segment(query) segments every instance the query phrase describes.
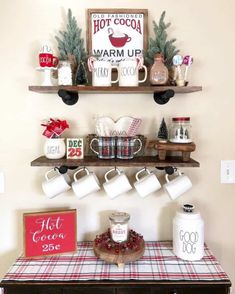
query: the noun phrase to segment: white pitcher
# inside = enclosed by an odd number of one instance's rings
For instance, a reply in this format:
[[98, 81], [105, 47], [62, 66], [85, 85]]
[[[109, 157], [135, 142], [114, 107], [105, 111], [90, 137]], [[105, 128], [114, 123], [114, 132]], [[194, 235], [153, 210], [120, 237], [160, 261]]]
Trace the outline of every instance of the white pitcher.
[[[138, 86], [139, 83], [142, 83], [146, 81], [147, 77], [147, 70], [146, 66], [142, 65], [140, 62], [140, 61], [139, 57], [137, 57], [133, 59], [128, 59], [122, 60], [119, 64], [119, 86]], [[144, 78], [141, 80], [139, 80], [139, 71], [142, 67], [143, 68], [145, 73], [144, 74]]]
[[100, 61], [93, 57], [90, 57], [88, 60], [88, 67], [90, 72], [92, 72], [92, 86], [111, 86], [112, 83], [117, 83], [119, 79], [117, 76], [117, 79], [113, 81], [112, 78], [112, 69], [116, 68], [118, 71], [118, 67], [116, 66], [112, 66], [110, 62], [108, 61]]

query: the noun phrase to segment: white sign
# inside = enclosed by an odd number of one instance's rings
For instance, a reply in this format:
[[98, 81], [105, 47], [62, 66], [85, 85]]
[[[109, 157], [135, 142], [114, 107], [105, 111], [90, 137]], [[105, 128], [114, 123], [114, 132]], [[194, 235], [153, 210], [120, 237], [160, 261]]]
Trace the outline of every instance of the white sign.
[[128, 10], [122, 9], [120, 13], [119, 10], [97, 10], [89, 10], [89, 23], [88, 25], [89, 31], [88, 35], [89, 53], [100, 60], [110, 61], [113, 64], [118, 64], [119, 62], [128, 58], [132, 58], [140, 54], [143, 54], [143, 52], [147, 38], [147, 10]]

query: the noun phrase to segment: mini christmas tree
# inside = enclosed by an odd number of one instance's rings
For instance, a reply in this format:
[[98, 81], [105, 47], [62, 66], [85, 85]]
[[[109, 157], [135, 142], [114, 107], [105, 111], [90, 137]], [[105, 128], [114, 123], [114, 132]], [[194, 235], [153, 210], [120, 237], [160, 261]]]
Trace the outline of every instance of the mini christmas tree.
[[76, 75], [75, 78], [75, 82], [78, 86], [79, 83], [80, 85], [87, 84], [88, 80], [86, 71], [85, 66], [83, 61], [81, 61], [78, 66], [77, 69]]
[[60, 55], [60, 59], [63, 60], [69, 60], [71, 64], [73, 75], [74, 77], [76, 72], [78, 64], [82, 61], [86, 61], [86, 54], [84, 46], [84, 41], [82, 37], [81, 39], [81, 34], [82, 30], [78, 27], [77, 22], [74, 16], [72, 16], [72, 12], [70, 8], [68, 11], [68, 16], [67, 31], [59, 31], [59, 36], [55, 36], [56, 39], [58, 43], [58, 47]]
[[159, 141], [166, 142], [167, 142], [168, 138], [168, 131], [164, 118], [163, 118], [161, 122], [160, 127], [158, 132], [158, 136], [157, 136]]
[[153, 23], [155, 37], [154, 38], [150, 38], [149, 43], [149, 47], [146, 54], [145, 58], [148, 64], [151, 65], [154, 63], [154, 57], [156, 53], [160, 53], [163, 54], [165, 60], [165, 64], [169, 69], [172, 65], [172, 62], [173, 56], [177, 54], [179, 51], [174, 45], [176, 39], [167, 40], [168, 37], [167, 30], [170, 27], [171, 23], [165, 23], [164, 19], [165, 17], [166, 12], [164, 11], [162, 12], [158, 25], [154, 20]]

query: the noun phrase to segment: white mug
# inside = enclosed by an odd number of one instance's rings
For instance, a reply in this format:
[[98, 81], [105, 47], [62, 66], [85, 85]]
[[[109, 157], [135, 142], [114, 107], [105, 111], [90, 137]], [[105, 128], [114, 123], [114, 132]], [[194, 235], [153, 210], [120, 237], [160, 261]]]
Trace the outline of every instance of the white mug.
[[[149, 171], [147, 168], [144, 168], [137, 172], [135, 176], [136, 177], [136, 181], [134, 184], [134, 186], [138, 193], [141, 197], [145, 197], [150, 194], [160, 189], [161, 187], [161, 185], [159, 181], [154, 173]], [[139, 175], [143, 173], [145, 173], [144, 172], [148, 174], [140, 178]]]
[[[91, 172], [86, 168], [80, 168], [74, 175], [74, 181], [72, 184], [72, 188], [76, 196], [80, 199], [85, 196], [91, 193], [96, 192], [100, 190], [100, 186], [99, 181], [95, 173]], [[87, 174], [79, 179], [78, 180], [77, 175], [82, 172], [84, 172]]]
[[142, 67], [144, 68], [145, 74], [144, 78], [141, 80], [139, 80], [139, 71], [138, 64], [136, 59], [132, 59], [134, 60], [124, 60], [119, 63], [119, 86], [138, 86], [139, 83], [142, 83], [146, 81], [147, 77], [147, 70], [146, 66], [143, 65]]
[[[118, 169], [116, 168], [114, 168], [105, 173], [105, 182], [103, 185], [104, 189], [111, 199], [112, 199], [123, 193], [127, 192], [132, 189], [132, 187], [127, 177], [124, 172], [122, 172]], [[112, 172], [116, 172], [117, 174], [113, 177], [110, 179], [108, 179], [108, 175]]]
[[[53, 170], [49, 170], [45, 175], [45, 179], [47, 179], [42, 183], [42, 187], [43, 191], [48, 198], [52, 198], [58, 195], [71, 189], [70, 182], [71, 184], [71, 180], [68, 174], [60, 174], [58, 170], [56, 169], [51, 169]], [[53, 173], [51, 172], [55, 173], [54, 176], [50, 177], [48, 176]]]
[[117, 77], [117, 79], [113, 81], [112, 78], [112, 69], [115, 68], [118, 70], [118, 67], [116, 66], [112, 66], [110, 62], [108, 61], [101, 61], [97, 60], [94, 58], [89, 58], [88, 61], [88, 65], [89, 69], [92, 73], [92, 86], [111, 86], [112, 83], [117, 83], [119, 79], [119, 77]]
[[169, 179], [169, 175], [167, 174], [166, 173], [165, 178], [167, 183], [163, 186], [165, 190], [166, 191], [167, 191], [171, 199], [173, 200], [180, 196], [187, 191], [192, 187], [192, 183], [188, 176], [184, 175], [178, 170], [178, 172], [177, 170], [178, 175], [177, 177], [170, 181]]

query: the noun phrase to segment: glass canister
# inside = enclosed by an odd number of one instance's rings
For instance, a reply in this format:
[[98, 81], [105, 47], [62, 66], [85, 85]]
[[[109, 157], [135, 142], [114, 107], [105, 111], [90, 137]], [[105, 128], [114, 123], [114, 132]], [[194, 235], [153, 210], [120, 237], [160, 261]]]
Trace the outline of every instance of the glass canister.
[[114, 212], [116, 213], [112, 213], [109, 217], [110, 223], [110, 229], [112, 240], [119, 243], [124, 242], [128, 240], [129, 230], [129, 222], [130, 216], [128, 213], [122, 212]]
[[58, 68], [58, 85], [72, 85], [72, 72], [71, 65], [69, 61], [65, 60], [66, 61], [60, 61]]
[[168, 81], [168, 70], [166, 66], [164, 64], [164, 59], [163, 55], [158, 53], [158, 54], [155, 55], [154, 59], [154, 63], [151, 68], [150, 73], [150, 81], [151, 85], [165, 85]]
[[190, 117], [175, 117], [173, 118], [172, 119], [172, 123], [170, 129], [170, 142], [177, 143], [191, 143], [192, 141], [192, 134], [191, 130]]

